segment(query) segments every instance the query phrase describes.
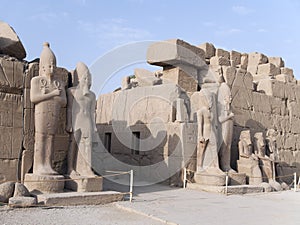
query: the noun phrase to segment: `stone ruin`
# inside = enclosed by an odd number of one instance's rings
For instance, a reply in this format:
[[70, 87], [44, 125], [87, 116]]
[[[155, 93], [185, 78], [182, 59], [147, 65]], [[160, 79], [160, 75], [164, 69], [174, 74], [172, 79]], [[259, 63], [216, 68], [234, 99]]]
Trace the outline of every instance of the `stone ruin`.
[[[292, 69], [285, 67], [283, 59], [279, 57], [269, 57], [260, 53], [242, 53], [215, 48], [212, 43], [205, 43], [199, 46], [194, 46], [181, 40], [177, 39], [155, 43], [148, 48], [147, 60], [150, 64], [162, 67], [162, 70], [153, 72], [142, 69], [135, 69], [134, 76], [123, 78], [121, 90], [99, 96], [98, 100], [96, 121], [100, 137], [110, 154], [123, 162], [133, 165], [154, 165], [161, 161], [165, 162], [165, 168], [171, 177], [170, 184], [180, 185], [183, 176], [180, 172], [172, 176], [172, 168], [181, 168], [186, 167], [193, 173], [197, 171], [197, 127], [197, 112], [201, 107], [201, 90], [211, 90], [216, 97], [218, 86], [218, 77], [222, 76], [231, 92], [231, 110], [234, 115], [230, 156], [230, 167], [239, 172], [238, 163], [240, 158], [238, 148], [241, 132], [248, 130], [251, 147], [250, 151], [254, 153], [255, 134], [260, 133], [264, 143], [267, 138], [267, 143], [263, 146], [266, 150], [266, 157], [273, 157], [274, 167], [279, 182], [291, 183], [293, 178], [293, 172], [299, 172], [299, 127], [300, 118], [296, 109], [300, 101], [300, 87], [298, 82], [295, 78]], [[139, 171], [142, 177], [150, 177], [157, 178], [162, 175], [157, 173], [154, 167], [153, 171]], [[273, 180], [263, 170], [260, 163], [258, 167], [262, 181]], [[269, 130], [273, 130], [272, 139], [276, 146], [272, 153], [269, 140], [266, 136]], [[157, 119], [164, 127], [164, 132], [158, 131], [154, 124]], [[240, 170], [247, 175], [247, 184], [251, 175], [240, 166]], [[147, 149], [152, 151], [145, 152], [136, 150], [134, 145], [138, 145], [138, 150]], [[215, 150], [220, 148], [220, 143], [216, 143]], [[244, 179], [240, 176], [240, 182]]]
[[[297, 108], [300, 103], [300, 87], [291, 69], [285, 67], [283, 59], [279, 57], [268, 57], [260, 53], [242, 53], [217, 49], [211, 43], [205, 43], [197, 47], [176, 38], [175, 40], [154, 43], [148, 48], [147, 62], [163, 68], [155, 72], [148, 71], [144, 69], [135, 69], [134, 76], [123, 78], [121, 90], [99, 96], [97, 101], [96, 122], [97, 130], [102, 143], [92, 153], [90, 160], [94, 170], [100, 175], [106, 170], [118, 170], [127, 171], [133, 167], [137, 177], [161, 182], [166, 180], [173, 185], [182, 185], [182, 168], [186, 166], [191, 180], [203, 183], [203, 173], [212, 161], [218, 170], [210, 173], [221, 177], [221, 182], [213, 185], [224, 185], [224, 173], [232, 171], [231, 184], [257, 183], [274, 180], [274, 176], [281, 176], [277, 181], [291, 183], [293, 172], [300, 172], [299, 159], [300, 117]], [[0, 22], [0, 116], [0, 128], [2, 132], [0, 140], [0, 182], [11, 181], [24, 181], [25, 174], [32, 173], [35, 144], [35, 106], [31, 101], [32, 78], [39, 76], [40, 66], [39, 58], [30, 62], [24, 60], [26, 53], [22, 44], [15, 32], [8, 24]], [[62, 105], [57, 118], [57, 127], [53, 144], [53, 159], [50, 166], [59, 174], [68, 174], [67, 160], [70, 149], [70, 133], [66, 132], [67, 112], [67, 105]], [[73, 86], [74, 74], [66, 69], [56, 67], [54, 78], [63, 83], [65, 90]], [[214, 135], [206, 138], [204, 130], [199, 124], [204, 125], [208, 120]], [[223, 123], [217, 120], [224, 112], [232, 122], [223, 127]], [[207, 115], [206, 109], [213, 111], [214, 119]], [[122, 163], [118, 164], [108, 160], [109, 156]], [[219, 98], [220, 86], [224, 86], [224, 93]], [[205, 156], [199, 156], [199, 149], [204, 149]], [[214, 151], [214, 155], [207, 161], [208, 153]], [[271, 165], [264, 161], [264, 157], [270, 158]], [[259, 176], [259, 182], [250, 179]], [[253, 156], [264, 152], [264, 156]], [[245, 157], [240, 156], [245, 149]], [[226, 133], [219, 132], [222, 128]], [[220, 148], [225, 148], [221, 154]], [[200, 182], [197, 177], [200, 172]], [[242, 142], [245, 135], [247, 140]]]

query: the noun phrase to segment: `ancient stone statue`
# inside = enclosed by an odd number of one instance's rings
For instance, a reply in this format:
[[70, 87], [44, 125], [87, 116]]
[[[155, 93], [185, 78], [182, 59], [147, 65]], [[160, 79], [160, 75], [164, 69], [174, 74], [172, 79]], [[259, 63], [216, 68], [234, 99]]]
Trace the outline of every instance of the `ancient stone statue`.
[[274, 129], [268, 129], [266, 135], [266, 142], [269, 152], [270, 158], [275, 161], [278, 160], [277, 145], [276, 139], [277, 133]]
[[90, 90], [91, 84], [91, 75], [87, 66], [83, 63], [79, 62], [76, 68], [75, 73], [78, 77], [78, 84], [76, 87], [72, 87], [68, 89], [67, 94], [68, 103], [67, 110], [67, 130], [70, 134], [70, 143], [68, 155], [68, 174], [71, 176], [94, 176], [94, 173], [91, 168], [91, 157], [92, 149], [93, 137], [97, 131], [95, 122], [96, 98], [95, 94]]
[[239, 150], [240, 159], [237, 162], [238, 173], [244, 173], [247, 175], [248, 183], [251, 184], [258, 184], [262, 183], [262, 174], [261, 170], [259, 166], [259, 160], [257, 156], [252, 152], [252, 143], [250, 134], [250, 130], [242, 130], [240, 136], [240, 140], [238, 144]]
[[263, 174], [263, 176], [267, 178], [269, 182], [273, 177], [273, 163], [271, 159], [266, 154], [266, 147], [264, 137], [262, 132], [256, 132], [254, 136], [254, 144], [255, 142], [254, 149], [255, 155], [258, 157], [259, 161], [259, 165]]
[[249, 158], [252, 154], [252, 144], [250, 134], [250, 130], [245, 130], [241, 131], [240, 135], [239, 144], [238, 142], [239, 155], [240, 157]]
[[212, 97], [208, 91], [204, 90], [200, 93], [202, 93], [202, 102], [203, 102], [202, 106], [197, 112], [198, 132], [198, 137], [197, 166], [197, 171], [199, 171], [203, 170], [203, 164], [204, 154], [208, 144], [211, 134], [211, 117]]
[[219, 77], [219, 81], [220, 85], [218, 91], [218, 119], [221, 125], [221, 134], [219, 138], [220, 143], [219, 158], [220, 163], [220, 167], [223, 171], [232, 172], [236, 172], [231, 168], [230, 163], [231, 146], [233, 131], [233, 121], [234, 115], [231, 110], [231, 103], [232, 99], [231, 95], [231, 91], [228, 85], [226, 84], [224, 79], [222, 75]]
[[54, 78], [54, 75], [56, 67], [56, 57], [49, 47], [49, 43], [44, 43], [43, 49], [40, 57], [39, 72], [39, 76], [32, 78], [31, 82], [30, 99], [35, 105], [35, 138], [34, 155], [33, 174], [42, 175], [55, 175], [58, 173], [52, 169], [51, 163], [54, 149], [53, 143], [57, 128], [57, 123], [59, 116], [61, 107], [66, 105], [66, 101], [65, 84]]

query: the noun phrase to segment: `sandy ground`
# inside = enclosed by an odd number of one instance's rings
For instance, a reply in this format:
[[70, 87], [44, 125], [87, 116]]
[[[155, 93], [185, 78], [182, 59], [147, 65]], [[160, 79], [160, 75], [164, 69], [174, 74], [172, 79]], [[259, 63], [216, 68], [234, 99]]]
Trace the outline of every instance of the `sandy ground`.
[[224, 225], [251, 225], [249, 224], [264, 225], [291, 225], [300, 224], [300, 192], [287, 191], [281, 192], [226, 196], [221, 194], [217, 194], [184, 189], [175, 188], [159, 185], [152, 185], [154, 186], [140, 187], [135, 188], [135, 194], [133, 203], [126, 201], [100, 206], [55, 207], [51, 207], [22, 209], [9, 209], [6, 207], [0, 207], [0, 224], [87, 224], [146, 224], [179, 224], [183, 225], [187, 224], [191, 225], [195, 224]]

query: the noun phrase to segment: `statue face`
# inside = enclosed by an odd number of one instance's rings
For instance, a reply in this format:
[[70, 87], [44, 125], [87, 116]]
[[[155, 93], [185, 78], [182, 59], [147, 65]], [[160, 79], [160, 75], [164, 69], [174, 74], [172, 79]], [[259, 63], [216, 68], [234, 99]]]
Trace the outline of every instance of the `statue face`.
[[87, 86], [90, 90], [91, 84], [91, 73], [90, 75], [89, 71], [87, 71], [79, 77], [79, 83], [82, 85]]
[[54, 73], [54, 71], [56, 67], [54, 63], [54, 62], [51, 61], [51, 62], [44, 65], [43, 66], [43, 70], [45, 75], [48, 76], [52, 76]]

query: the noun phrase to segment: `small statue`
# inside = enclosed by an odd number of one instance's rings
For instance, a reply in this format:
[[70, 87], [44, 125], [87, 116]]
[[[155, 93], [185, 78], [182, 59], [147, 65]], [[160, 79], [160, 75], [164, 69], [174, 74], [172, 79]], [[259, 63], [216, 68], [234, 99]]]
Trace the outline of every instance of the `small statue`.
[[79, 62], [76, 67], [75, 73], [78, 77], [78, 86], [69, 88], [67, 92], [68, 101], [67, 112], [67, 125], [66, 130], [71, 134], [71, 138], [68, 155], [68, 174], [71, 176], [95, 176], [95, 175], [91, 168], [91, 157], [92, 149], [93, 137], [97, 131], [95, 120], [96, 101], [96, 97], [94, 93], [90, 91], [91, 83], [91, 75], [87, 67], [83, 62]]
[[270, 157], [273, 161], [277, 161], [278, 160], [277, 145], [276, 139], [277, 133], [274, 129], [268, 129], [266, 135], [266, 141], [270, 156]]
[[33, 174], [42, 175], [57, 175], [58, 173], [54, 171], [51, 164], [54, 147], [54, 138], [57, 131], [57, 123], [60, 113], [61, 108], [66, 105], [66, 101], [65, 84], [61, 81], [54, 78], [56, 66], [56, 57], [49, 47], [49, 43], [44, 43], [42, 52], [40, 57], [39, 72], [39, 76], [32, 78], [31, 82], [30, 97], [31, 101], [35, 104], [35, 140], [34, 153]]
[[252, 144], [250, 134], [250, 130], [243, 130], [242, 132], [241, 130], [238, 146], [239, 152], [239, 156], [244, 158], [248, 158], [252, 156]]
[[237, 163], [238, 171], [240, 173], [244, 173], [247, 175], [249, 184], [260, 184], [262, 181], [262, 174], [261, 170], [259, 166], [259, 161], [258, 156], [253, 153], [252, 150], [252, 145], [250, 133], [250, 130], [242, 130], [240, 134], [240, 140], [238, 144], [240, 158]]
[[257, 132], [256, 134], [255, 132], [254, 139], [255, 144], [254, 147], [255, 151], [254, 151], [259, 160], [259, 164], [264, 176], [266, 176], [268, 180], [269, 181], [273, 179], [273, 163], [269, 156], [267, 155], [266, 154], [266, 147], [264, 138], [262, 132]]

